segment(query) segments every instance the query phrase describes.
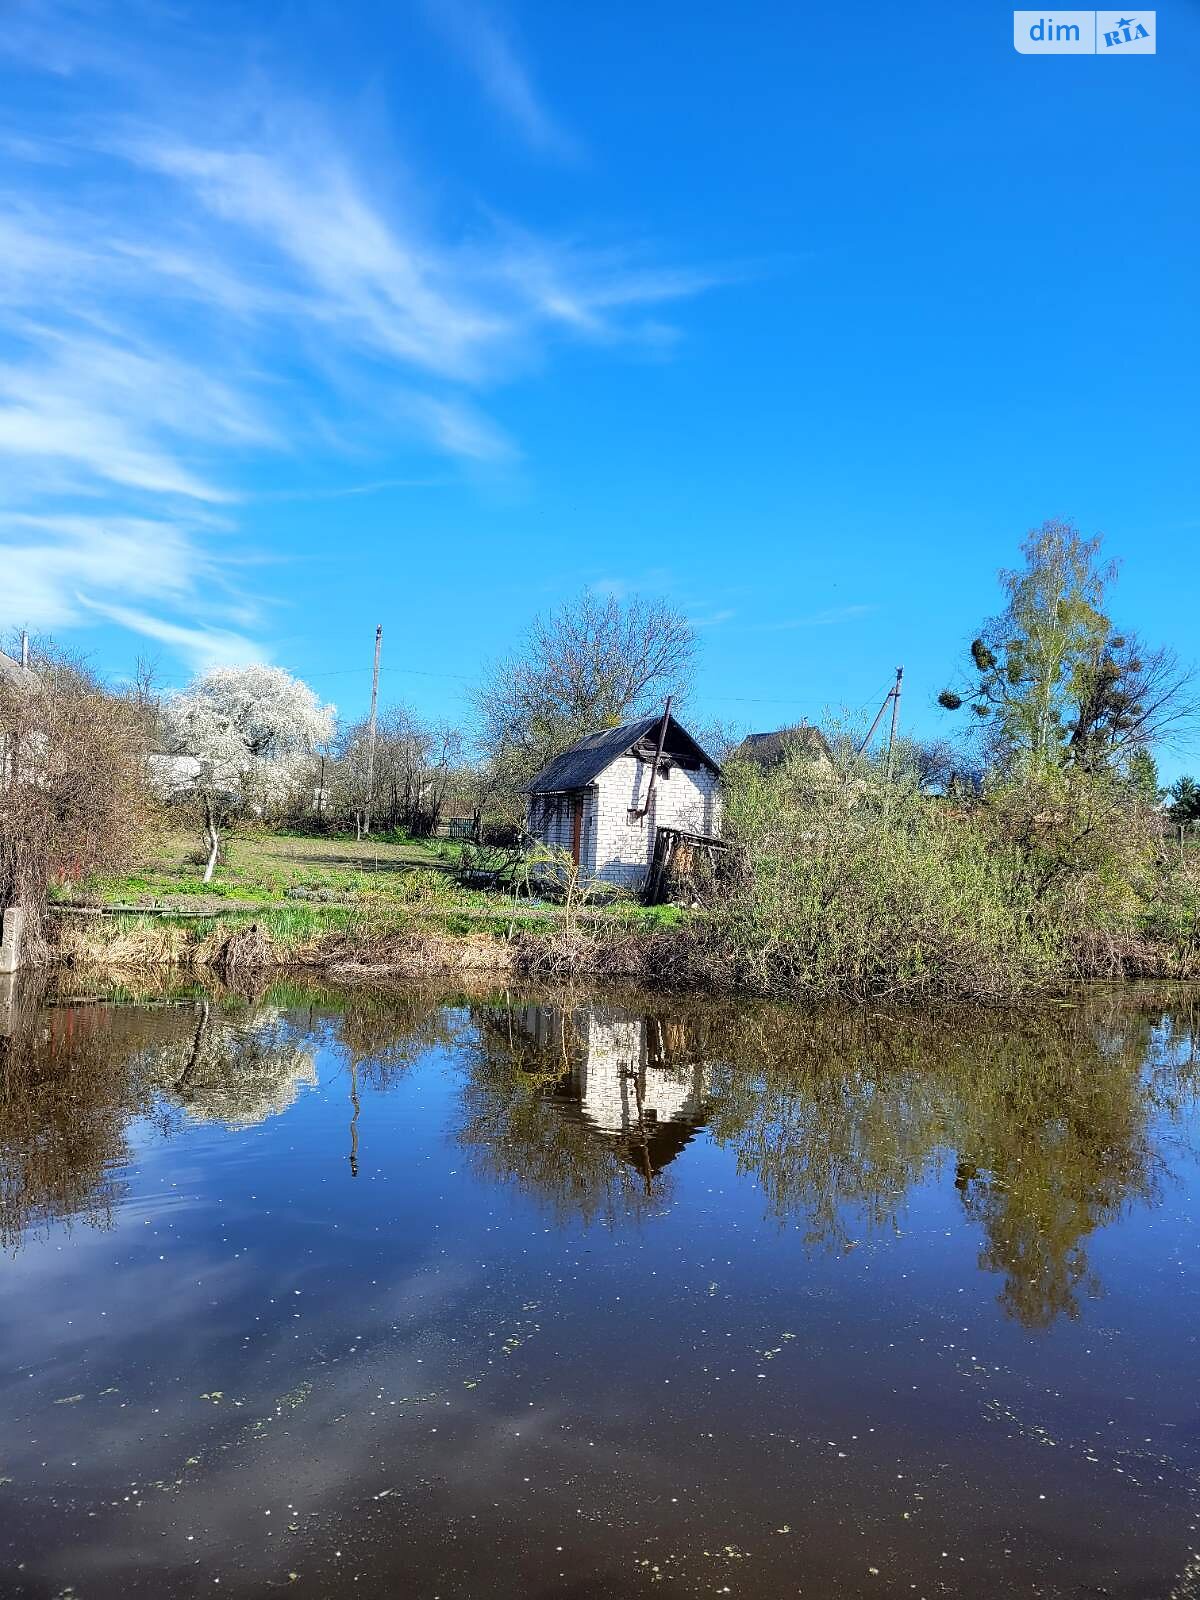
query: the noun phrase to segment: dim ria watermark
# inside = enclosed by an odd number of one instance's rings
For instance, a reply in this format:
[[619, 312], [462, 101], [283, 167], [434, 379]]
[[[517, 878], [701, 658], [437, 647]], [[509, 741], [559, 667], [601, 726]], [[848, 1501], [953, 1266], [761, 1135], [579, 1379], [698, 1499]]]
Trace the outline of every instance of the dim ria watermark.
[[1014, 11], [1014, 47], [1021, 54], [1147, 55], [1156, 53], [1156, 12], [1088, 11], [1059, 11], [1054, 13], [1034, 11]]

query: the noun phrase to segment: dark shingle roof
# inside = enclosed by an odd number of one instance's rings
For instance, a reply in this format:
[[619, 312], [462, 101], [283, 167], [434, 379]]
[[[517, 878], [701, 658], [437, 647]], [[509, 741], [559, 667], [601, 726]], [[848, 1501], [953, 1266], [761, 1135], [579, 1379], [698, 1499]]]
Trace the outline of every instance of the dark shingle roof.
[[783, 761], [790, 750], [796, 749], [810, 758], [831, 757], [829, 746], [820, 730], [812, 725], [802, 723], [795, 726], [764, 733], [748, 735], [732, 754], [735, 759], [752, 762], [764, 767], [771, 767]]
[[[657, 732], [662, 718], [656, 715], [638, 721], [588, 734], [548, 764], [529, 784], [528, 793], [562, 793], [587, 786], [614, 761], [624, 755], [642, 739]], [[677, 755], [687, 755], [699, 760], [716, 772], [721, 771], [718, 766], [672, 716], [669, 721], [665, 752]]]

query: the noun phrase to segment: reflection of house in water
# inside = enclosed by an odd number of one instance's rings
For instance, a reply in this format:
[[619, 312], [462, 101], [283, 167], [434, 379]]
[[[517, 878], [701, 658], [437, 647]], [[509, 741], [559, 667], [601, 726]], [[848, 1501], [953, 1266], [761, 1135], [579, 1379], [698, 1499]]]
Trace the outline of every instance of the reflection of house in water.
[[587, 1008], [568, 1013], [551, 1008], [531, 1006], [511, 1012], [512, 1027], [536, 1050], [535, 1070], [560, 1067], [560, 1074], [546, 1098], [575, 1106], [595, 1133], [616, 1141], [621, 1151], [645, 1176], [647, 1183], [685, 1147], [705, 1121], [711, 1069], [692, 1050], [686, 1024], [610, 1007]]

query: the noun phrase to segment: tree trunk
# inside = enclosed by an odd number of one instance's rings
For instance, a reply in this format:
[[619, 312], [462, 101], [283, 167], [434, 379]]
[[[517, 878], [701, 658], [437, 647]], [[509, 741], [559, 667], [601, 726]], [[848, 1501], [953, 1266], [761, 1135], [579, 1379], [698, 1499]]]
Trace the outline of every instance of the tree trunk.
[[204, 801], [206, 834], [209, 845], [209, 853], [202, 880], [206, 884], [211, 882], [217, 861], [219, 849], [219, 835], [211, 799], [206, 796]]

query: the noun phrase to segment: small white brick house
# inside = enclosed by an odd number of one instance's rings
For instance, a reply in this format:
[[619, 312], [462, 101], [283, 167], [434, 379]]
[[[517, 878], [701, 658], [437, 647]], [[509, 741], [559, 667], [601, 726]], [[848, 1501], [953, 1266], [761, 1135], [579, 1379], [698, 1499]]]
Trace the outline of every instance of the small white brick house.
[[652, 860], [657, 827], [665, 827], [714, 838], [720, 831], [720, 768], [674, 718], [669, 716], [653, 789], [650, 784], [664, 719], [658, 716], [587, 735], [548, 765], [529, 785], [527, 828], [540, 842], [571, 851], [575, 860], [597, 879], [633, 890], [642, 887]]

